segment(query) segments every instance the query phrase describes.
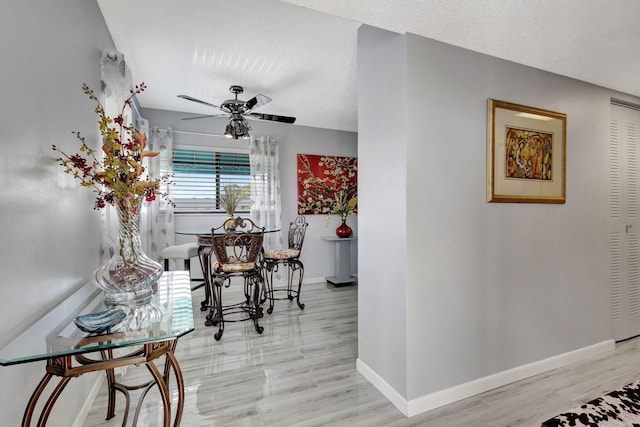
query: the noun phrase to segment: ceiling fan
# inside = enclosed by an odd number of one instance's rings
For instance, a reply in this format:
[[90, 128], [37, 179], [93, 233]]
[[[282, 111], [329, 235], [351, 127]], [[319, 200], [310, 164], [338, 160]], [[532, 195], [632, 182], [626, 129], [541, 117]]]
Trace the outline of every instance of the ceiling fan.
[[222, 111], [224, 114], [207, 115], [185, 118], [182, 120], [187, 120], [228, 115], [230, 119], [224, 134], [225, 137], [234, 139], [250, 137], [249, 132], [252, 128], [249, 124], [246, 119], [253, 119], [273, 121], [292, 124], [297, 118], [286, 116], [258, 113], [252, 111], [272, 101], [269, 97], [259, 94], [246, 101], [238, 99], [238, 95], [244, 92], [243, 87], [236, 85], [232, 85], [228, 90], [235, 95], [235, 99], [226, 100], [219, 106], [197, 99], [187, 95], [176, 95], [180, 98], [216, 108]]

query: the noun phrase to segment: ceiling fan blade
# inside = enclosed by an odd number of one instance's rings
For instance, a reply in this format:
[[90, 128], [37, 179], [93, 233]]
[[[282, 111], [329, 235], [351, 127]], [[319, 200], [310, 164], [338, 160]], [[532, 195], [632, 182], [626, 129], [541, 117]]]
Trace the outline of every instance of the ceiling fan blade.
[[268, 114], [258, 113], [252, 113], [246, 115], [246, 117], [255, 119], [273, 121], [292, 124], [295, 122], [296, 118], [294, 117], [285, 116]]
[[220, 107], [216, 105], [197, 99], [187, 95], [176, 95], [180, 98], [194, 102], [209, 106], [220, 109]]
[[214, 115], [202, 115], [190, 117], [186, 117], [180, 119], [182, 120], [192, 120], [197, 119], [208, 118], [217, 117], [226, 116], [226, 114], [218, 114]]
[[260, 94], [258, 94], [246, 102], [246, 106], [247, 110], [251, 110], [255, 108], [258, 108], [263, 105], [267, 104], [272, 101], [272, 99], [264, 95]]

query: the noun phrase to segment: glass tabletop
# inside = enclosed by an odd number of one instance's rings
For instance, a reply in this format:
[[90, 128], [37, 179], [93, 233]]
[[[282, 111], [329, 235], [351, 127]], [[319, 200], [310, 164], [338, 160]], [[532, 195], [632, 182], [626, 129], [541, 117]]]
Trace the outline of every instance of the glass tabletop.
[[126, 318], [105, 333], [99, 334], [82, 332], [73, 321], [78, 316], [105, 311], [102, 292], [92, 282], [85, 285], [0, 350], [0, 365], [10, 365], [48, 359], [54, 357], [106, 350], [177, 338], [194, 330], [190, 279], [187, 271], [164, 272], [157, 284], [157, 288], [150, 305], [139, 307], [134, 310], [125, 309]]
[[[181, 230], [176, 230], [174, 234], [183, 235], [206, 236], [211, 236], [211, 229], [205, 230], [207, 229], [183, 229]], [[281, 229], [265, 229], [263, 233], [273, 233], [281, 231]], [[219, 232], [220, 233], [215, 233], [221, 235], [225, 234], [224, 230]]]

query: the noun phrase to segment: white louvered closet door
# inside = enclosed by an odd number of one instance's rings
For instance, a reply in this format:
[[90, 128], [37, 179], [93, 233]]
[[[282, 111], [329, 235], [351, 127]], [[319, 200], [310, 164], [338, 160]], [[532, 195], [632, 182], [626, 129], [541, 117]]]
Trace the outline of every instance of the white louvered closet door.
[[640, 262], [639, 173], [639, 159], [638, 134], [640, 127], [640, 111], [612, 104], [611, 109], [610, 138], [610, 205], [611, 229], [610, 242], [611, 264], [611, 310], [613, 322], [614, 339], [617, 341], [640, 335]]

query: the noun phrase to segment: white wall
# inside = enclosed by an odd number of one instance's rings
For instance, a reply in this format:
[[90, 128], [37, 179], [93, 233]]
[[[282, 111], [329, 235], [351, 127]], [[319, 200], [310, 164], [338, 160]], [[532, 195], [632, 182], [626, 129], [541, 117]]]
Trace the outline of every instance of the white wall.
[[[409, 394], [411, 398], [610, 339], [608, 231], [607, 209], [609, 102], [610, 92], [590, 85], [415, 36], [407, 36], [410, 98], [409, 103], [409, 229], [408, 247], [419, 248], [409, 260]], [[486, 203], [486, 98], [492, 98], [567, 113], [567, 200], [565, 205]], [[419, 325], [440, 323], [443, 318], [449, 319], [441, 327], [425, 329]], [[428, 366], [449, 367], [436, 370]]]
[[403, 36], [389, 37], [387, 33], [364, 26], [359, 29], [360, 42], [358, 59], [359, 83], [358, 119], [359, 123], [359, 266], [358, 327], [358, 349], [359, 363], [363, 362], [402, 395], [406, 395], [407, 377], [407, 274], [405, 262], [407, 255], [407, 180], [406, 77], [406, 56]]
[[[0, 347], [8, 342], [87, 281], [90, 273], [100, 265], [101, 214], [93, 210], [93, 193], [82, 188], [57, 165], [51, 145], [55, 144], [69, 153], [78, 149], [78, 142], [70, 132], [76, 130], [87, 136], [89, 144], [97, 145], [94, 105], [81, 91], [83, 81], [99, 91], [99, 62], [101, 50], [114, 47], [96, 1], [66, 0], [47, 2], [32, 0], [7, 0], [0, 4], [0, 15], [4, 17], [0, 32], [3, 41], [0, 51], [5, 59], [0, 74], [3, 95], [0, 107], [0, 215], [1, 230], [0, 265], [3, 276], [0, 304]], [[301, 153], [357, 156], [356, 133], [291, 126], [282, 129], [269, 123], [255, 125], [256, 130], [282, 138], [283, 221], [287, 222], [295, 216], [295, 155]], [[44, 372], [44, 362], [0, 368], [0, 425], [19, 425], [26, 403]], [[307, 277], [323, 277], [333, 272], [333, 247], [319, 236], [331, 234], [338, 224], [335, 218], [327, 228], [324, 216], [307, 216], [310, 225], [303, 255]], [[71, 425], [80, 410], [78, 396], [86, 396], [97, 375], [89, 374], [70, 382], [51, 416], [51, 425]], [[192, 123], [192, 127], [208, 132], [215, 131], [211, 122]], [[179, 129], [184, 124], [175, 117], [159, 124]], [[353, 270], [357, 272], [357, 250], [353, 250]], [[353, 217], [350, 222], [357, 235], [357, 221]]]
[[[93, 193], [83, 189], [56, 164], [51, 146], [55, 144], [67, 150], [77, 150], [78, 144], [71, 131], [78, 130], [87, 136], [90, 143], [95, 144], [96, 118], [93, 112], [94, 105], [83, 93], [81, 87], [83, 81], [99, 91], [99, 62], [101, 49], [114, 47], [95, 1], [77, 0], [61, 0], [53, 2], [30, 0], [7, 0], [0, 3], [0, 15], [4, 18], [0, 27], [0, 56], [4, 58], [0, 73], [2, 96], [0, 103], [0, 234], [0, 269], [2, 276], [0, 295], [0, 345], [4, 345], [86, 281], [91, 273], [99, 264], [101, 234], [99, 213], [93, 210]], [[27, 402], [44, 372], [44, 362], [0, 368], [0, 426], [18, 426]], [[51, 425], [71, 425], [79, 411], [81, 402], [76, 396], [86, 396], [90, 385], [95, 379], [94, 374], [70, 382], [52, 416]]]
[[[389, 176], [397, 172], [388, 167], [389, 153], [364, 156], [368, 146], [380, 144], [370, 130], [380, 130], [379, 122], [389, 115], [388, 105], [397, 105], [399, 91], [406, 91], [406, 105], [398, 105], [406, 121], [407, 186], [406, 191], [406, 277], [400, 264], [398, 279], [392, 286], [386, 278], [389, 263], [368, 263], [359, 273], [367, 285], [359, 287], [359, 358], [389, 384], [407, 401], [612, 339], [609, 302], [608, 213], [608, 134], [610, 97], [619, 95], [606, 89], [412, 35], [403, 36], [367, 27], [360, 31], [359, 56], [372, 56], [393, 45], [387, 57], [401, 59], [406, 54], [406, 83], [393, 66], [359, 67], [360, 93], [359, 132], [360, 171], [362, 177], [387, 169]], [[567, 201], [564, 205], [486, 203], [486, 99], [490, 98], [567, 113]], [[396, 376], [398, 362], [383, 357], [375, 350], [397, 344], [391, 336], [381, 336], [379, 327], [383, 320], [374, 321], [362, 307], [378, 303], [382, 292], [406, 294], [407, 308], [392, 315], [406, 322], [406, 390]], [[360, 228], [367, 236], [375, 212], [364, 208], [375, 205], [371, 179], [360, 179]], [[361, 236], [360, 261], [385, 257], [386, 245], [366, 244]], [[368, 100], [372, 91], [377, 91], [381, 98], [363, 110], [363, 99]], [[397, 200], [397, 188], [374, 195]], [[388, 139], [388, 150], [402, 145]]]
[[[283, 240], [286, 244], [286, 232], [288, 225], [297, 215], [297, 184], [296, 155], [300, 153], [345, 156], [357, 156], [357, 134], [352, 132], [339, 131], [253, 120], [251, 123], [254, 136], [266, 135], [277, 136], [280, 142], [280, 165], [282, 205]], [[327, 276], [333, 276], [335, 263], [333, 243], [322, 240], [322, 236], [335, 235], [335, 229], [339, 224], [339, 218], [335, 214], [327, 227], [326, 215], [305, 215], [309, 225], [305, 238], [301, 259], [305, 267], [305, 280], [322, 279]], [[152, 109], [142, 109], [141, 114], [150, 122], [150, 127], [157, 126], [164, 129], [171, 126], [174, 131], [200, 132], [214, 134], [222, 134], [228, 121], [223, 118], [215, 118], [195, 120], [180, 120], [192, 114]], [[189, 214], [176, 217], [176, 230], [200, 228], [206, 230], [221, 223], [223, 217], [211, 215], [193, 215]], [[229, 140], [225, 138], [185, 134], [174, 132], [174, 144], [201, 145], [229, 145]], [[358, 273], [357, 254], [357, 245], [352, 245], [352, 273]], [[358, 217], [350, 217], [347, 222], [354, 230], [354, 235], [358, 236]], [[177, 235], [175, 240], [179, 243], [193, 241], [192, 237]], [[247, 142], [235, 139], [231, 144], [238, 147], [247, 147]], [[199, 264], [192, 263], [192, 270], [197, 276]], [[148, 91], [153, 91], [153, 87], [149, 87]]]

